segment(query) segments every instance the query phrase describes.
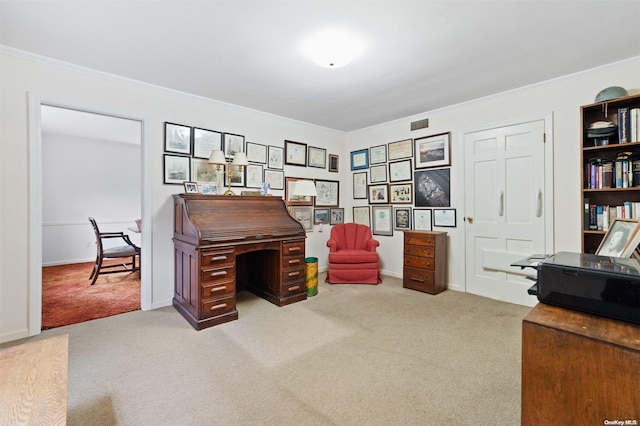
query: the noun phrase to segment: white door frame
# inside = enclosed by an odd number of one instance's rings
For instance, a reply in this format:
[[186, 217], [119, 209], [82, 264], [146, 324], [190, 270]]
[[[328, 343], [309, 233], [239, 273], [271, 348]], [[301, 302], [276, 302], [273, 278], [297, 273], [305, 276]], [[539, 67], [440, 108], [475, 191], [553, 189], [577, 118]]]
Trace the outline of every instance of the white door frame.
[[[553, 154], [553, 112], [544, 114], [528, 116], [517, 119], [481, 126], [463, 131], [460, 136], [460, 151], [464, 157], [465, 149], [464, 145], [465, 137], [468, 133], [472, 133], [516, 125], [528, 122], [544, 120], [545, 141], [544, 152], [545, 169], [544, 176], [544, 199], [545, 237], [545, 245], [547, 253], [551, 254], [555, 252], [554, 245], [554, 216], [553, 173], [554, 169]], [[463, 217], [464, 228], [463, 229], [463, 243], [465, 248], [467, 243], [466, 238], [466, 211]], [[464, 291], [467, 292], [467, 285], [466, 266], [467, 260], [465, 257], [465, 268]], [[466, 182], [466, 176], [467, 170], [463, 170], [462, 182]], [[462, 164], [465, 164], [465, 158], [462, 158]], [[518, 272], [514, 267], [514, 273]]]
[[41, 105], [53, 106], [132, 120], [141, 122], [142, 176], [141, 212], [142, 226], [141, 240], [143, 248], [141, 254], [141, 309], [146, 310], [151, 309], [152, 305], [152, 196], [151, 180], [149, 174], [151, 159], [151, 148], [148, 138], [148, 134], [145, 130], [148, 125], [148, 119], [132, 114], [124, 114], [120, 111], [110, 111], [73, 103], [67, 100], [57, 99], [36, 94], [28, 93], [29, 119], [29, 252], [28, 256], [29, 306], [28, 318], [29, 324], [29, 335], [33, 336], [41, 333], [42, 319], [42, 167]]

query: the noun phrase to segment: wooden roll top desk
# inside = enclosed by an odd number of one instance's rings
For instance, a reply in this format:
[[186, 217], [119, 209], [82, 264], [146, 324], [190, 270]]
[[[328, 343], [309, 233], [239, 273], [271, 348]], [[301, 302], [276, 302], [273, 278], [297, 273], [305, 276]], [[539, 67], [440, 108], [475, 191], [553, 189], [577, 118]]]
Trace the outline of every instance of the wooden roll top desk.
[[183, 194], [175, 194], [174, 199], [174, 228], [175, 284], [173, 305], [194, 328], [198, 330], [237, 319], [236, 292], [246, 289], [279, 306], [307, 299], [305, 284], [305, 243], [306, 233], [302, 225], [290, 216], [283, 199], [271, 196], [238, 196]]

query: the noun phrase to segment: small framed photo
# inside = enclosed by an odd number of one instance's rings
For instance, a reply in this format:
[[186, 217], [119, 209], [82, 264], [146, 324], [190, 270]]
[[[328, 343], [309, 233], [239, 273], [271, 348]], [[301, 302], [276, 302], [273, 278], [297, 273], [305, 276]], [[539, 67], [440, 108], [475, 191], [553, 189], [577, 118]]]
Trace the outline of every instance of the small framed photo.
[[237, 166], [231, 165], [227, 172], [230, 173], [230, 186], [235, 187], [245, 187], [245, 171], [243, 166]]
[[233, 158], [236, 152], [245, 152], [245, 136], [241, 135], [229, 133], [224, 133], [224, 153], [227, 158]]
[[357, 172], [353, 174], [353, 199], [367, 199], [367, 172]]
[[313, 196], [300, 196], [292, 195], [293, 186], [296, 181], [304, 179], [303, 178], [291, 177], [285, 177], [285, 201], [288, 205], [293, 206], [313, 206]]
[[380, 165], [375, 165], [370, 167], [370, 184], [378, 183], [387, 182], [387, 168], [385, 163]]
[[306, 232], [313, 232], [313, 207], [291, 207], [291, 216], [295, 219], [302, 224]]
[[394, 229], [403, 231], [412, 229], [411, 224], [411, 207], [395, 207], [394, 210]]
[[353, 222], [356, 223], [366, 225], [370, 227], [371, 226], [370, 215], [370, 206], [358, 206], [352, 208], [353, 216]]
[[307, 150], [307, 144], [291, 141], [285, 140], [285, 164], [289, 165], [306, 166]]
[[273, 169], [283, 169], [284, 154], [283, 153], [284, 151], [282, 147], [273, 146], [269, 145], [268, 148], [268, 168]]
[[393, 182], [412, 181], [412, 174], [411, 159], [408, 159], [389, 163], [389, 182]]
[[222, 150], [222, 133], [220, 132], [194, 127], [193, 130], [193, 158], [209, 159], [212, 151], [217, 150]]
[[195, 158], [191, 160], [191, 180], [196, 182], [200, 184], [205, 183], [218, 183], [218, 173], [222, 176], [224, 175], [224, 167], [220, 166], [220, 168], [218, 171], [218, 166], [213, 164], [208, 163], [207, 160]]
[[325, 169], [326, 167], [326, 149], [309, 146], [308, 149], [308, 158], [307, 163], [308, 167], [313, 167]]
[[329, 172], [333, 172], [337, 173], [339, 170], [339, 156], [335, 154], [329, 154]]
[[450, 168], [443, 169], [421, 170], [414, 172], [414, 198], [416, 207], [450, 207]]
[[409, 158], [413, 157], [413, 139], [406, 139], [400, 141], [392, 142], [388, 143], [388, 160], [391, 161], [405, 158]]
[[388, 189], [389, 189], [387, 184], [380, 184], [376, 185], [368, 185], [368, 199], [370, 204], [385, 204], [389, 203], [389, 193]]
[[595, 254], [601, 256], [624, 257], [630, 257], [636, 247], [633, 247], [629, 250], [625, 250], [638, 231], [639, 225], [639, 221], [636, 219], [624, 219], [616, 218], [610, 226]]
[[195, 194], [199, 193], [198, 186], [197, 182], [193, 182], [185, 181], [184, 183], [183, 181], [185, 192], [186, 193], [191, 194]]
[[174, 184], [183, 185], [183, 182], [190, 180], [190, 170], [191, 158], [188, 156], [184, 156], [164, 154], [163, 172], [164, 174], [164, 184]]
[[444, 227], [456, 227], [456, 209], [433, 209], [433, 226]]
[[369, 149], [363, 149], [361, 150], [353, 151], [349, 154], [351, 154], [351, 170], [358, 170], [365, 169], [369, 167], [369, 159], [368, 157], [369, 153]]
[[245, 167], [246, 175], [246, 188], [261, 188], [263, 181], [263, 165], [259, 164], [250, 164]]
[[265, 164], [267, 163], [267, 146], [260, 144], [246, 141], [246, 150], [247, 160], [250, 162]]
[[380, 235], [393, 236], [393, 217], [392, 206], [372, 206], [372, 231], [373, 235]]
[[429, 231], [433, 231], [432, 224], [432, 209], [413, 209], [413, 226], [414, 230]]
[[315, 208], [314, 211], [314, 224], [329, 224], [329, 209], [327, 208]]
[[330, 211], [330, 223], [331, 225], [340, 224], [344, 223], [344, 208], [331, 208]]
[[192, 129], [191, 127], [173, 123], [165, 122], [165, 137], [164, 152], [191, 155], [191, 145]]
[[264, 169], [264, 181], [269, 184], [269, 189], [280, 190], [284, 189], [284, 170], [276, 170]]
[[400, 184], [389, 184], [390, 199], [390, 203], [395, 204], [413, 204], [413, 183], [402, 183]]
[[415, 139], [415, 169], [434, 167], [448, 166], [451, 164], [450, 157], [450, 132], [443, 133]]
[[217, 184], [201, 184], [200, 187], [200, 192], [201, 194], [210, 195], [217, 195], [218, 193], [218, 188]]
[[315, 206], [330, 207], [337, 207], [339, 204], [339, 181], [324, 180], [316, 179], [315, 182], [317, 193], [315, 200]]
[[371, 165], [375, 164], [386, 163], [387, 161], [387, 149], [386, 145], [381, 145], [369, 148], [370, 160]]

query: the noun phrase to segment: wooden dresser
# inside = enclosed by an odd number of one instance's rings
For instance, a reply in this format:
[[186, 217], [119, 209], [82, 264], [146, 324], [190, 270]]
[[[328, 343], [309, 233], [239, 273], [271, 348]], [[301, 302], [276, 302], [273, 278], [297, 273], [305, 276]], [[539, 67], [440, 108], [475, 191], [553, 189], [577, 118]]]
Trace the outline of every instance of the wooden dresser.
[[302, 225], [290, 216], [282, 198], [267, 196], [234, 196], [187, 194], [176, 194], [174, 198], [174, 227], [175, 283], [173, 305], [196, 330], [238, 319], [238, 312], [236, 308], [236, 292], [246, 289], [279, 306], [285, 305], [306, 299], [305, 274], [305, 243], [306, 233]]
[[431, 294], [438, 294], [446, 289], [447, 247], [447, 232], [425, 231], [404, 231], [404, 256], [403, 279], [403, 287], [424, 292]]

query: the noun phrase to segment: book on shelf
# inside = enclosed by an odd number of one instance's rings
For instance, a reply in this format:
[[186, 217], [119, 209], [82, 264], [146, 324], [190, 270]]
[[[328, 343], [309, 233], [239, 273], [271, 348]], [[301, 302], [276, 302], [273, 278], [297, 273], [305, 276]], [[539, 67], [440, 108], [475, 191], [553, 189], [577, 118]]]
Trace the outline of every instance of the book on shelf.
[[636, 107], [637, 108], [631, 108], [629, 112], [630, 120], [630, 133], [631, 141], [636, 142], [640, 142], [640, 128], [639, 124], [640, 120], [640, 108]]
[[630, 131], [630, 115], [628, 107], [618, 108], [618, 129], [619, 143], [624, 143], [631, 142]]

